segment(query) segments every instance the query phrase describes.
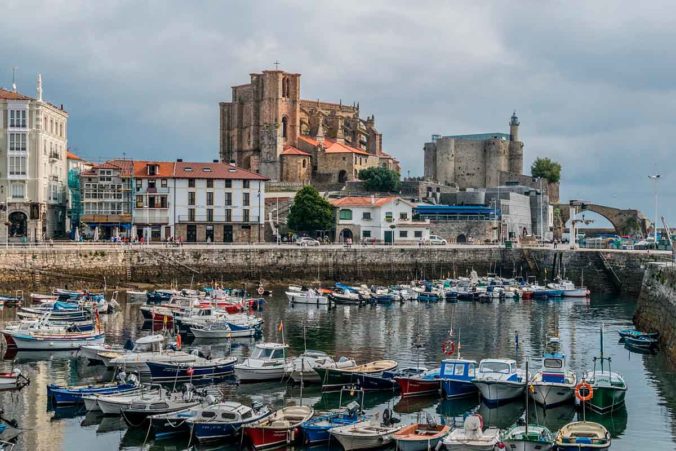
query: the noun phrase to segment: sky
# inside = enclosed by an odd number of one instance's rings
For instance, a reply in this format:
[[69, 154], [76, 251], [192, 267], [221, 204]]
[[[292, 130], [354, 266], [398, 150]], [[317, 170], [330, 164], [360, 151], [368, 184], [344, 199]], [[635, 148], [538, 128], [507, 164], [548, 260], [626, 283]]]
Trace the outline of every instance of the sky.
[[548, 157], [562, 163], [561, 200], [580, 199], [621, 208], [638, 208], [653, 219], [655, 212], [655, 189], [647, 175], [659, 173], [657, 210], [676, 228], [676, 45], [676, 9], [671, 1], [578, 0], [544, 2], [540, 0], [500, 1], [313, 0], [265, 1], [156, 1], [4, 0], [0, 38], [0, 86], [10, 88], [14, 66], [18, 91], [34, 96], [37, 73], [43, 74], [44, 99], [64, 106], [69, 113], [69, 147], [82, 156], [98, 162], [109, 158], [210, 160], [218, 157], [218, 102], [231, 100], [231, 86], [247, 83], [251, 73], [273, 68], [277, 60], [281, 69], [301, 74], [301, 97], [360, 104], [362, 115], [375, 115], [385, 150], [401, 160], [403, 176], [423, 175], [423, 144], [434, 134], [508, 132], [508, 120], [515, 109], [521, 122], [520, 135], [525, 144], [525, 172], [536, 157]]

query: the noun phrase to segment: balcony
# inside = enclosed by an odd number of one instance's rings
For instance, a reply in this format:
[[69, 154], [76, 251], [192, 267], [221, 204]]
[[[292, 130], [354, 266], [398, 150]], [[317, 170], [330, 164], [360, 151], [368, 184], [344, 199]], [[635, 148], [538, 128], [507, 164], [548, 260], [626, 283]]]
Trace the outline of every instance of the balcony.
[[112, 224], [127, 223], [131, 223], [132, 219], [132, 215], [128, 214], [86, 214], [81, 216], [81, 221], [87, 223], [108, 223]]
[[134, 222], [140, 224], [169, 224], [168, 208], [135, 208], [133, 214]]
[[223, 214], [214, 214], [212, 220], [208, 220], [207, 215], [196, 215], [192, 216], [188, 215], [178, 215], [178, 223], [245, 223], [243, 224], [252, 223], [259, 223], [259, 217], [251, 214], [246, 222], [242, 215], [234, 215], [227, 217]]

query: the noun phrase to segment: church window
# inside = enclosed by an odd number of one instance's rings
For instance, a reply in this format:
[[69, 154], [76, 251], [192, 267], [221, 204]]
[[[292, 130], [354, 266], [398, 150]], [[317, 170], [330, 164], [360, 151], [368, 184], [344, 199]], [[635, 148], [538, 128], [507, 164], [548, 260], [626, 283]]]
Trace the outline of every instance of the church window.
[[289, 97], [289, 93], [290, 89], [289, 90], [290, 85], [288, 77], [284, 77], [282, 81], [282, 97]]
[[285, 140], [287, 137], [287, 133], [288, 119], [287, 117], [283, 117], [282, 122], [282, 136]]
[[304, 168], [305, 169], [307, 165], [307, 160], [303, 159], [302, 162], [302, 168]]

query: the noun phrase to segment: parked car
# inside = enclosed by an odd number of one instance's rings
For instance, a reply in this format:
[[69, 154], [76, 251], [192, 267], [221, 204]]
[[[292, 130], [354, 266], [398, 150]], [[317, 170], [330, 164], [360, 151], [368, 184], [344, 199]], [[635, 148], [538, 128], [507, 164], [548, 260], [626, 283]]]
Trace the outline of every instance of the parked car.
[[320, 242], [317, 240], [310, 237], [301, 237], [296, 240], [296, 245], [307, 247], [305, 246], [319, 246]]
[[448, 244], [447, 240], [440, 237], [436, 235], [430, 235], [428, 239], [426, 240], [426, 244], [435, 245], [446, 245]]

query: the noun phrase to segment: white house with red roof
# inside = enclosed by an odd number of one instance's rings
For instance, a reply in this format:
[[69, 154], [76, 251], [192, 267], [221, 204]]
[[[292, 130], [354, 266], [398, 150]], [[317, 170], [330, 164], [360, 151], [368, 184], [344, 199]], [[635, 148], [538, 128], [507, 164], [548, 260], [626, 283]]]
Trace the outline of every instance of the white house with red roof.
[[351, 196], [328, 200], [336, 209], [336, 237], [338, 241], [343, 242], [349, 238], [355, 243], [413, 243], [428, 240], [430, 235], [430, 225], [429, 220], [421, 221], [413, 219], [413, 209], [416, 205], [397, 196], [378, 197], [374, 196]]

